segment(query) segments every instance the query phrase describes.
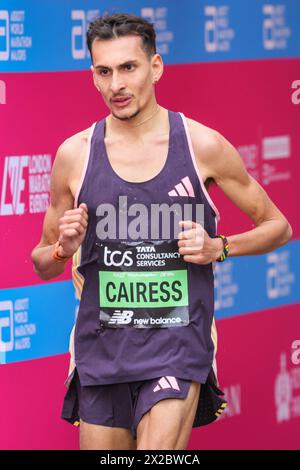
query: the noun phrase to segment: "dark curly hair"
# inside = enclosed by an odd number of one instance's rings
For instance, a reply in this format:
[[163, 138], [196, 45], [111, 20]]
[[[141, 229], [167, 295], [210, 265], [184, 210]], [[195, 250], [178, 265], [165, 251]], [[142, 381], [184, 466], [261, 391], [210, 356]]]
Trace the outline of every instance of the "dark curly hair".
[[106, 14], [95, 19], [89, 25], [87, 33], [87, 44], [92, 60], [92, 45], [94, 40], [108, 40], [123, 36], [134, 35], [140, 36], [142, 39], [142, 47], [149, 59], [156, 53], [156, 34], [154, 28], [154, 24], [149, 22], [141, 17], [130, 14], [122, 13], [116, 13], [112, 14]]

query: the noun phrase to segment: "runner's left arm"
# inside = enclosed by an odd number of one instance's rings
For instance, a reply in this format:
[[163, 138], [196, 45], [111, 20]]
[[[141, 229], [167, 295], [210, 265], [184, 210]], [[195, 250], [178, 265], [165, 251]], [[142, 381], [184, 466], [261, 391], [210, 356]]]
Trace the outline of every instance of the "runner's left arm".
[[248, 231], [241, 233], [227, 236], [230, 256], [253, 255], [265, 253], [269, 252], [287, 243], [290, 239], [292, 235], [292, 228], [285, 216], [273, 202], [264, 189], [247, 171], [243, 161], [236, 148], [220, 133], [214, 130], [207, 148], [206, 157], [209, 162], [209, 167], [210, 175], [225, 195], [253, 221], [256, 227]]

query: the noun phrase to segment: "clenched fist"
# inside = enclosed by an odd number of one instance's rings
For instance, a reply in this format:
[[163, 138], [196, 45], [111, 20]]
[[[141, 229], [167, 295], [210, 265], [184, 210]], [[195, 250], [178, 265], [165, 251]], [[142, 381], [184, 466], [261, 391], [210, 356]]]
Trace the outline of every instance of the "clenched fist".
[[58, 255], [64, 257], [71, 257], [77, 250], [83, 241], [85, 237], [88, 223], [88, 209], [86, 203], [81, 203], [78, 208], [65, 211], [63, 216], [59, 220], [59, 236], [58, 240], [60, 245], [58, 249]]
[[197, 264], [208, 264], [220, 257], [223, 251], [223, 241], [219, 238], [211, 238], [203, 227], [198, 223], [191, 221], [184, 220], [179, 222], [183, 230], [178, 235], [178, 242], [179, 252], [185, 261]]

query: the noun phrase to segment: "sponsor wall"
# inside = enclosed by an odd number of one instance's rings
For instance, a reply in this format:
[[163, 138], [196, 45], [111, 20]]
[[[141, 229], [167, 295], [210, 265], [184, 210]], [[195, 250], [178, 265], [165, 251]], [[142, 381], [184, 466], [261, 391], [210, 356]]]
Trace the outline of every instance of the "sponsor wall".
[[[190, 449], [299, 448], [300, 412], [300, 296], [299, 282], [300, 228], [298, 213], [300, 165], [300, 67], [300, 3], [296, 0], [269, 1], [257, 0], [189, 0], [183, 5], [167, 0], [113, 2], [44, 0], [10, 1], [2, 0], [0, 6], [0, 217], [1, 239], [0, 316], [0, 343], [1, 449], [78, 449], [78, 430], [59, 418], [65, 388], [63, 383], [68, 371], [68, 343], [78, 304], [72, 284], [70, 265], [59, 278], [46, 282], [35, 276], [29, 254], [39, 240], [44, 216], [49, 203], [50, 173], [57, 148], [63, 140], [105, 116], [108, 112], [92, 83], [85, 37], [88, 21], [107, 11], [125, 11], [141, 15], [155, 23], [158, 49], [165, 63], [164, 74], [156, 90], [159, 103], [220, 131], [239, 151], [248, 169], [288, 218], [293, 228], [293, 241], [273, 252], [259, 256], [232, 258], [216, 266], [215, 301], [219, 346], [217, 355], [219, 380], [230, 405], [218, 421], [211, 425], [193, 430], [189, 445]], [[255, 225], [214, 186], [210, 194], [221, 214], [219, 232], [229, 235], [251, 229]]]

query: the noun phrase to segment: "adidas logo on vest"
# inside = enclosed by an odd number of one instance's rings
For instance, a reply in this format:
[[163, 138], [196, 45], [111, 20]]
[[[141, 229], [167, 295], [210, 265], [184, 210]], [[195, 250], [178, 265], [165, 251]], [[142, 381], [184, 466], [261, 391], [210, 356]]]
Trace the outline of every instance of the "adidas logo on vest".
[[195, 197], [194, 190], [191, 182], [188, 176], [187, 176], [183, 178], [182, 178], [180, 183], [176, 184], [174, 188], [170, 191], [168, 193], [169, 196], [178, 196]]

